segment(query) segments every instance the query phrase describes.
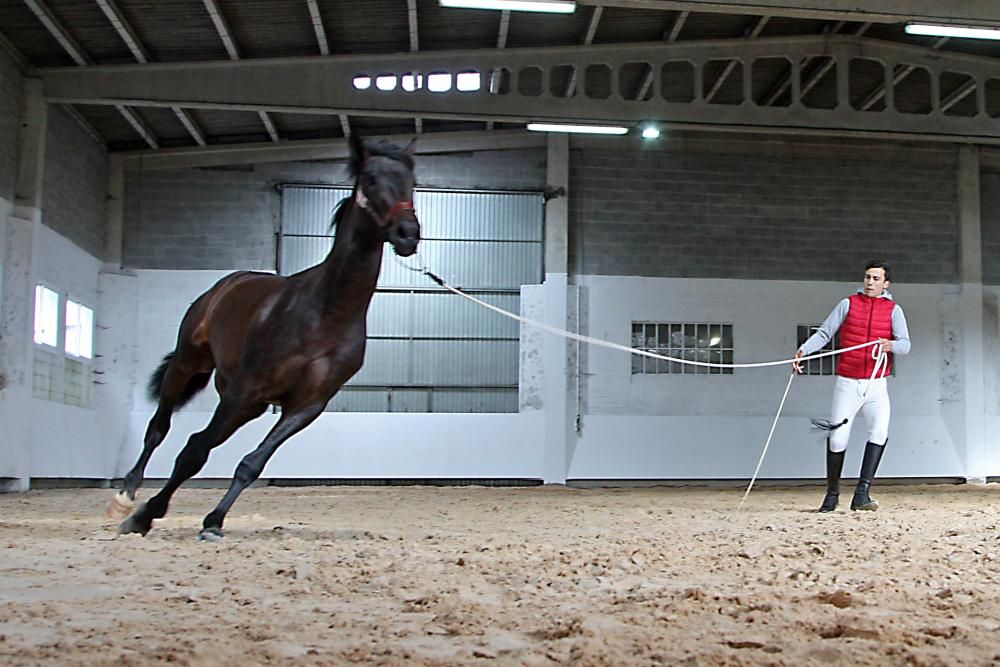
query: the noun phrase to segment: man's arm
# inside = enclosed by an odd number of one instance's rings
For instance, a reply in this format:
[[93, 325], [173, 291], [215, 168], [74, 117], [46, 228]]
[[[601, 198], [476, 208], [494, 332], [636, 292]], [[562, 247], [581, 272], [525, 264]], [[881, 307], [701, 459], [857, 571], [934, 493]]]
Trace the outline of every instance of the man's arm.
[[799, 349], [803, 354], [803, 356], [808, 356], [818, 351], [830, 342], [845, 320], [850, 306], [850, 300], [847, 297], [837, 304], [837, 305], [824, 321], [820, 328], [801, 345]]
[[902, 355], [909, 353], [911, 346], [906, 319], [901, 307], [897, 305], [893, 310], [892, 317], [892, 329], [893, 339], [891, 349], [892, 353]]

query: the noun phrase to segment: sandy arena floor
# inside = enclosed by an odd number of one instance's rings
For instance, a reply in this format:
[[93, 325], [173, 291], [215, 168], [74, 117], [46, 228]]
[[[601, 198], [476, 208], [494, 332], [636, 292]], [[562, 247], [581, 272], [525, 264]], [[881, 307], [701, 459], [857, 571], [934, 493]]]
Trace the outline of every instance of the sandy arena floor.
[[0, 663], [7, 665], [287, 664], [478, 665], [808, 665], [1000, 665], [1000, 486], [877, 486], [880, 512], [813, 514], [822, 494], [818, 487], [755, 490], [742, 513], [735, 512], [742, 490], [657, 488], [619, 490], [374, 487], [259, 488], [246, 491], [228, 518], [226, 539], [216, 544], [195, 541], [201, 518], [221, 497], [222, 489], [182, 490], [148, 537], [114, 537], [102, 515], [112, 490], [52, 490], [0, 496]]

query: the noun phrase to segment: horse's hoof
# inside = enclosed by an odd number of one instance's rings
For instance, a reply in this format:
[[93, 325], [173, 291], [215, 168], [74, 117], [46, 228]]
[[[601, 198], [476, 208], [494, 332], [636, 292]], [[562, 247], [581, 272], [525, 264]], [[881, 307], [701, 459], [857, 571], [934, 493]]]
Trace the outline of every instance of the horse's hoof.
[[119, 524], [118, 530], [118, 534], [121, 535], [136, 533], [144, 536], [150, 531], [150, 526], [140, 523], [133, 514]]
[[135, 508], [135, 502], [123, 491], [116, 494], [111, 501], [106, 510], [107, 517], [113, 520], [120, 521], [129, 516]]
[[224, 536], [220, 528], [205, 528], [200, 531], [197, 537], [197, 541], [218, 542], [222, 540]]

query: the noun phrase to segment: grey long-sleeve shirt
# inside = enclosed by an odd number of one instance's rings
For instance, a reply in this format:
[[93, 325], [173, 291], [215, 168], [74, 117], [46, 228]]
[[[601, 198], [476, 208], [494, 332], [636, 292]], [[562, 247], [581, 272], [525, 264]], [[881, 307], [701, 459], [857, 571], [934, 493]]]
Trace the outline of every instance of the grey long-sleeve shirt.
[[[850, 299], [846, 298], [839, 302], [820, 327], [799, 349], [806, 356], [813, 354], [829, 343], [845, 321], [850, 305]], [[892, 313], [892, 332], [893, 338], [892, 353], [902, 355], [909, 353], [911, 345], [905, 316], [901, 307], [897, 304]], [[892, 299], [891, 295], [884, 291], [880, 298]]]

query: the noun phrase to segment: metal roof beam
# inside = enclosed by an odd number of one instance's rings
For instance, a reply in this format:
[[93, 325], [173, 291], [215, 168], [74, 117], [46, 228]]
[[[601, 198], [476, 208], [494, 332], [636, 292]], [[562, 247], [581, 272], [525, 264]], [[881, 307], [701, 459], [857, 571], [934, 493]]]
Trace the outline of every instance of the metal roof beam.
[[[676, 41], [684, 24], [689, 16], [689, 12], [685, 11], [681, 11], [677, 15], [669, 31], [666, 32], [663, 40], [667, 43], [672, 43]], [[650, 67], [634, 96], [634, 100], [642, 100], [648, 92], [655, 78], [655, 69]]]
[[[224, 46], [230, 59], [234, 61], [242, 60], [240, 53], [224, 15], [215, 0], [203, 0], [203, 3]], [[267, 111], [259, 111], [259, 116], [269, 137], [274, 141], [279, 141], [280, 137], [272, 120]]]
[[29, 67], [30, 63], [21, 51], [0, 31], [0, 47], [4, 50], [13, 58], [18, 69], [23, 71]]
[[407, 10], [409, 33], [410, 52], [415, 52], [419, 50], [419, 43], [418, 24], [416, 0], [407, 0]]
[[[705, 94], [706, 101], [711, 101], [740, 61], [735, 59], [728, 61], [722, 72], [721, 72]], [[753, 28], [745, 32], [744, 37], [750, 40], [757, 39], [769, 20], [769, 16], [762, 16], [756, 23]]]
[[207, 143], [203, 132], [193, 117], [185, 109], [178, 107], [170, 107], [178, 119], [198, 145], [205, 146]]
[[[804, 94], [813, 88], [832, 67], [834, 63], [831, 59], [821, 64], [806, 78], [801, 87], [800, 96]], [[791, 85], [792, 70], [790, 69], [773, 88], [769, 94], [764, 98], [763, 105], [771, 106], [788, 90]], [[835, 34], [846, 25], [846, 21], [839, 21], [831, 25], [824, 27], [823, 34]], [[854, 34], [855, 37], [860, 37], [871, 27], [872, 23], [863, 23]], [[801, 67], [805, 68], [813, 61], [815, 57], [807, 57], [802, 62]]]
[[42, 0], [24, 0], [24, 2], [51, 34], [78, 65], [83, 66], [91, 65], [91, 61], [67, 30]]
[[[349, 141], [345, 139], [286, 141], [277, 144], [268, 142], [247, 144], [214, 145], [203, 147], [134, 151], [118, 153], [124, 160], [124, 168], [130, 171], [172, 169], [226, 165], [325, 159], [346, 159], [349, 155]], [[415, 153], [423, 155], [440, 153], [497, 150], [542, 147], [546, 145], [546, 135], [522, 130], [485, 131], [422, 134], [414, 146]], [[391, 135], [390, 139], [395, 142], [406, 143], [413, 135]]]
[[[584, 47], [592, 44], [603, 12], [603, 7], [597, 6], [593, 10], [583, 42]], [[576, 90], [578, 75], [578, 70], [574, 67], [571, 74], [564, 96], [571, 97], [575, 94]]]
[[71, 105], [61, 105], [64, 111], [74, 119], [94, 141], [103, 147], [105, 145], [105, 141], [96, 129], [76, 108]]
[[[100, 8], [137, 61], [141, 63], [151, 62], [148, 54], [134, 30], [114, 0], [95, 0]], [[173, 107], [172, 110], [185, 128], [198, 145], [206, 145], [204, 135], [192, 117], [186, 111], [179, 107]], [[129, 123], [134, 125], [132, 120], [126, 117]], [[149, 131], [147, 126], [143, 124], [144, 130]]]
[[856, 0], [577, 0], [577, 4], [621, 7], [626, 8], [737, 14], [768, 15], [768, 16], [882, 23], [898, 23], [912, 21], [953, 24], [970, 24], [1000, 26], [1000, 4], [992, 0], [964, 0], [960, 2], [942, 2], [938, 0], [867, 0], [863, 3]]
[[[42, 0], [24, 0], [27, 5], [39, 20], [79, 66], [86, 67], [92, 63], [90, 59], [67, 30]], [[116, 107], [126, 120], [152, 148], [157, 148], [159, 144], [155, 136], [134, 111], [116, 103]], [[84, 122], [84, 129], [93, 135], [93, 127], [77, 112], [74, 116]]]
[[108, 19], [120, 37], [138, 62], [145, 63], [150, 61], [149, 57], [136, 34], [126, 19], [114, 0], [95, 0], [99, 7]]
[[[798, 105], [779, 108], [758, 106], [748, 101], [740, 105], [713, 104], [697, 97], [688, 103], [669, 102], [658, 96], [639, 101], [624, 99], [614, 91], [607, 97], [565, 98], [548, 91], [522, 91], [515, 80], [524, 68], [552, 68], [570, 63], [584, 72], [589, 63], [602, 63], [616, 70], [642, 59], [658, 70], [666, 62], [685, 58], [699, 67], [712, 60], [788, 57], [796, 64], [815, 53], [828, 53], [849, 76], [844, 64], [857, 57], [875, 58], [892, 66], [905, 62], [925, 67], [937, 78], [945, 71], [966, 72], [979, 84], [996, 76], [996, 59], [847, 36], [821, 36], [662, 43], [483, 51], [462, 54], [462, 67], [485, 73], [499, 67], [511, 71], [514, 83], [503, 95], [486, 92], [436, 93], [426, 89], [381, 91], [374, 86], [361, 91], [352, 86], [353, 76], [361, 70], [403, 73], [414, 71], [454, 70], [455, 54], [436, 52], [315, 58], [258, 59], [236, 62], [186, 63], [36, 70], [44, 82], [46, 99], [53, 102], [169, 106], [327, 115], [336, 114], [399, 118], [426, 118], [521, 123], [533, 121], [634, 123], [654, 116], [666, 123], [699, 123], [705, 126], [753, 125], [774, 128], [829, 129], [977, 137], [1000, 137], [1000, 120], [981, 115], [973, 117], [947, 115], [935, 110], [926, 115], [902, 114], [893, 109], [878, 113], [864, 113], [841, 101], [835, 109], [819, 109]], [[838, 82], [838, 96], [845, 95]]]
[[317, 0], [307, 0], [307, 4], [320, 53], [323, 55], [329, 55], [330, 52], [327, 40], [325, 28], [319, 8]]
[[[505, 49], [509, 31], [510, 10], [503, 10], [500, 14], [497, 43], [497, 49]], [[492, 68], [489, 83], [489, 92], [496, 95], [499, 91], [499, 84], [500, 68]], [[487, 121], [486, 126], [486, 130], [491, 130], [495, 127], [493, 121]]]
[[[416, 0], [407, 0], [407, 11], [409, 30], [410, 53], [419, 51], [419, 38]], [[421, 134], [423, 131], [423, 123], [421, 117], [416, 117], [414, 120], [416, 134]]]
[[[859, 107], [862, 110], [867, 110], [884, 97], [886, 93], [886, 86], [884, 81], [868, 94], [861, 103]], [[893, 70], [892, 85], [895, 86], [909, 76], [916, 68], [912, 65], [899, 65]], [[949, 37], [942, 37], [935, 40], [930, 47], [932, 49], [939, 49], [948, 41]]]
[[203, 3], [224, 46], [231, 60], [239, 60], [241, 57], [235, 42], [232, 37], [228, 24], [217, 3], [216, 0], [203, 0]]
[[152, 131], [141, 118], [135, 110], [131, 109], [124, 105], [115, 105], [116, 109], [124, 116], [126, 120], [147, 143], [153, 149], [159, 148], [159, 143]]

